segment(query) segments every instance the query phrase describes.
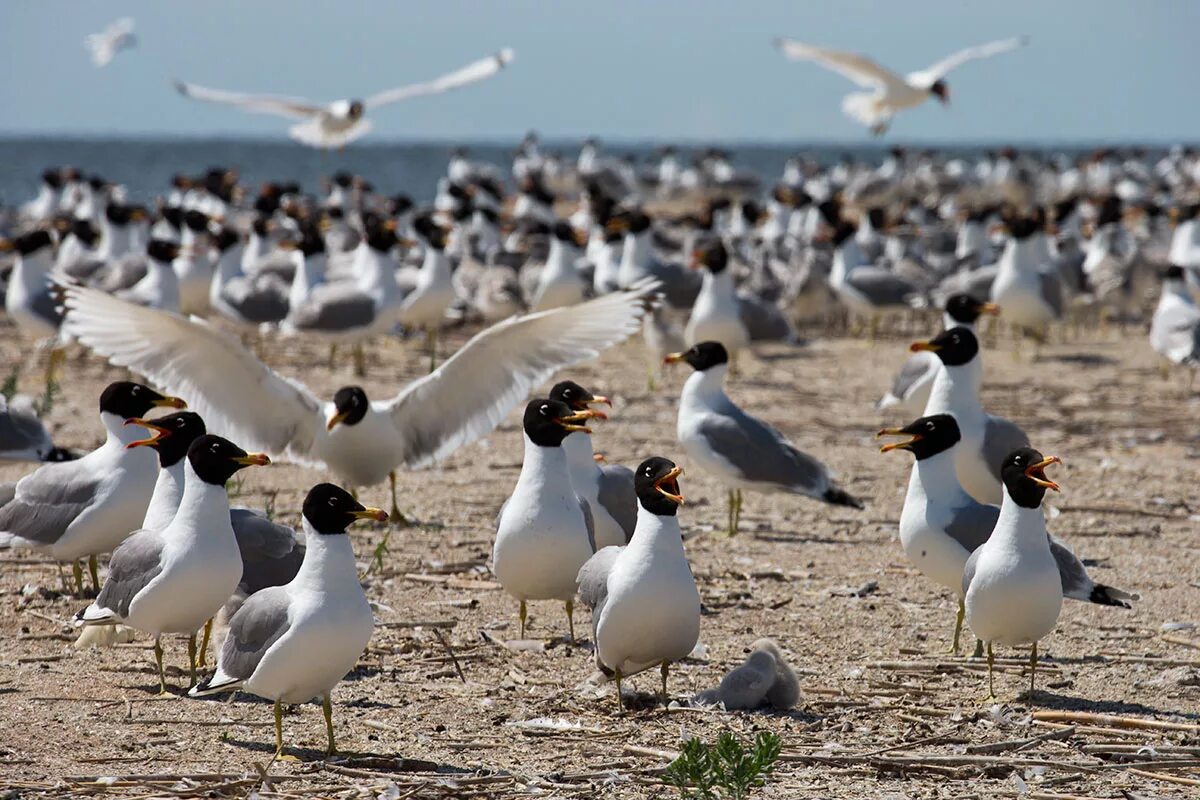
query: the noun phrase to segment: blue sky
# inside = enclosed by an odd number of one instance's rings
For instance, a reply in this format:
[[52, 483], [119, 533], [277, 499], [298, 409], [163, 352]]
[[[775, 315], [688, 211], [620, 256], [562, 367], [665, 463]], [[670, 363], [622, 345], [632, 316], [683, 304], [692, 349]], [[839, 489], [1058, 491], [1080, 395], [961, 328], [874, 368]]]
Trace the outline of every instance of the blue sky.
[[[1174, 1], [1070, 0], [951, 2], [612, 0], [585, 2], [391, 2], [291, 0], [88, 2], [5, 0], [0, 8], [0, 135], [36, 133], [283, 137], [288, 121], [185, 100], [168, 87], [171, 76], [219, 88], [298, 95], [324, 100], [363, 94], [439, 74], [506, 45], [515, 48], [518, 58], [509, 70], [488, 83], [391, 107], [375, 116], [374, 141], [442, 138], [511, 140], [532, 127], [550, 138], [598, 135], [611, 139], [676, 140], [864, 141], [867, 134], [839, 113], [840, 98], [854, 85], [816, 65], [785, 61], [769, 43], [777, 34], [866, 53], [901, 72], [923, 67], [963, 45], [1024, 33], [1033, 39], [1023, 51], [968, 65], [951, 77], [952, 107], [929, 104], [898, 119], [892, 130], [896, 138], [929, 141], [1168, 141], [1200, 139], [1199, 49], [1200, 3]], [[92, 68], [82, 45], [83, 36], [124, 15], [135, 17], [140, 43], [102, 71]]]

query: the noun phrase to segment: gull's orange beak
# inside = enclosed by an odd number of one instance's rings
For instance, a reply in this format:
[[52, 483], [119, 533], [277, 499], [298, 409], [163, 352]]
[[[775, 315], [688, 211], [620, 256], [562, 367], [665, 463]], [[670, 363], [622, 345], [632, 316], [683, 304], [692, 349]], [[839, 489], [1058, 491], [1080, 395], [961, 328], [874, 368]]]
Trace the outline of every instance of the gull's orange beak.
[[923, 341], [919, 342], [915, 342], [910, 345], [910, 351], [915, 353], [925, 351], [932, 352], [936, 352], [941, 349], [941, 345], [936, 345], [928, 341]]
[[607, 463], [607, 459], [603, 454], [599, 453], [594, 453], [593, 458], [594, 462], [599, 463]]
[[269, 457], [263, 453], [251, 453], [244, 456], [232, 459], [237, 463], [246, 466], [263, 466], [271, 463]]
[[664, 357], [663, 362], [665, 364], [673, 364], [684, 360], [685, 354], [681, 352], [671, 353]]
[[327, 432], [331, 431], [345, 420], [348, 415], [344, 412], [337, 412], [328, 420], [326, 428]]
[[126, 449], [130, 449], [143, 446], [149, 446], [154, 447], [159, 442], [167, 437], [171, 434], [171, 430], [157, 424], [152, 421], [139, 418], [130, 418], [125, 421], [124, 425], [136, 425], [154, 431], [157, 435], [143, 439], [134, 441], [126, 445]]
[[677, 479], [683, 472], [682, 468], [676, 466], [654, 484], [654, 489], [664, 496], [680, 505], [684, 504], [685, 500], [680, 490]]
[[1061, 464], [1062, 462], [1060, 458], [1056, 456], [1050, 456], [1045, 458], [1041, 461], [1026, 468], [1024, 475], [1035, 482], [1038, 485], [1056, 491], [1061, 491], [1060, 486], [1047, 478], [1044, 471], [1046, 467], [1052, 464]]
[[688, 264], [689, 268], [695, 270], [700, 270], [703, 266], [703, 254], [701, 250], [697, 249], [691, 252]]
[[593, 418], [599, 418], [606, 419], [602, 412], [591, 410], [587, 410], [569, 416], [556, 419], [554, 421], [566, 430], [572, 432], [584, 432], [588, 434], [592, 433], [592, 429], [585, 425], [579, 424]]
[[169, 396], [165, 396], [151, 403], [155, 407], [163, 407], [175, 409], [185, 409], [187, 406], [185, 401], [177, 397]]
[[877, 432], [876, 438], [884, 436], [903, 436], [908, 435], [912, 437], [904, 441], [885, 444], [880, 449], [880, 453], [885, 453], [899, 449], [903, 449], [910, 450], [912, 445], [920, 441], [923, 438], [918, 434], [911, 434], [907, 431], [901, 428], [884, 428]]
[[1001, 312], [1001, 308], [998, 304], [990, 302], [982, 304], [979, 309], [981, 313], [985, 313], [998, 316]]
[[388, 219], [382, 223], [382, 227], [386, 230], [394, 232], [397, 228], [397, 224], [395, 219]]
[[370, 519], [379, 522], [383, 522], [388, 520], [388, 514], [380, 508], [371, 507], [367, 507], [359, 511], [352, 512], [353, 516], [358, 519]]

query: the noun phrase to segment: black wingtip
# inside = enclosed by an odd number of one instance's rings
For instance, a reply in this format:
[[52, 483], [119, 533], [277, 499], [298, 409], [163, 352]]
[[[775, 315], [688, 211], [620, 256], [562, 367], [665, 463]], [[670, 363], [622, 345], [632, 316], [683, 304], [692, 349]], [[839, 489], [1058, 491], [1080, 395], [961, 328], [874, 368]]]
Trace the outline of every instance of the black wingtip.
[[861, 510], [865, 508], [862, 501], [845, 491], [837, 487], [831, 487], [823, 494], [822, 499], [826, 502], [834, 505], [849, 506]]
[[46, 454], [43, 460], [45, 462], [63, 462], [77, 460], [81, 455], [69, 449], [55, 446], [50, 449]]
[[1101, 584], [1096, 584], [1089, 597], [1089, 602], [1096, 604], [1121, 607], [1127, 609], [1132, 609], [1132, 596], [1121, 590]]

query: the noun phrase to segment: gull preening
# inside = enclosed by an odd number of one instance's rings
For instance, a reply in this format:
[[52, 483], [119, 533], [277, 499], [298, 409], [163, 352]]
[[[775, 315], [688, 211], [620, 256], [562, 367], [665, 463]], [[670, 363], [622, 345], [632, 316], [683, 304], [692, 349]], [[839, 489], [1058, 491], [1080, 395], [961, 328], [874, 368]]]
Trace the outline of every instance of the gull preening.
[[944, 105], [949, 103], [950, 92], [946, 77], [951, 71], [972, 60], [987, 58], [1014, 50], [1027, 43], [1027, 37], [1014, 37], [963, 49], [922, 70], [901, 75], [880, 65], [865, 55], [807, 44], [778, 37], [774, 42], [787, 58], [794, 60], [810, 60], [842, 75], [869, 91], [852, 93], [843, 98], [842, 109], [844, 113], [867, 127], [876, 135], [884, 134], [896, 112], [919, 106], [931, 97], [937, 97]]
[[214, 89], [180, 81], [174, 84], [179, 93], [192, 99], [235, 106], [247, 111], [300, 119], [288, 132], [294, 140], [316, 148], [339, 148], [359, 138], [371, 131], [372, 123], [364, 117], [368, 110], [420, 96], [437, 94], [465, 86], [494, 76], [515, 59], [513, 50], [506, 48], [497, 53], [425, 82], [410, 84], [383, 91], [363, 99], [341, 99], [324, 105], [301, 98], [250, 94]]
[[110, 63], [119, 51], [132, 48], [137, 44], [137, 38], [134, 34], [134, 19], [126, 17], [114, 22], [101, 32], [88, 35], [84, 41], [93, 63], [98, 68], [105, 67]]

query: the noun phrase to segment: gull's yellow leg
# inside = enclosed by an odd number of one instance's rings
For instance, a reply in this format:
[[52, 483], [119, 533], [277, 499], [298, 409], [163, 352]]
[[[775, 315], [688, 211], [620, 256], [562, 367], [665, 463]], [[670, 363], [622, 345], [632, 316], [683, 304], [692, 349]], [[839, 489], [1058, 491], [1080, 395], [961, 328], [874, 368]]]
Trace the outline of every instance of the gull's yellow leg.
[[620, 669], [616, 669], [614, 672], [614, 676], [616, 687], [616, 693], [618, 704], [618, 714], [623, 714], [623, 701], [621, 693], [621, 686], [622, 674]]
[[989, 697], [995, 699], [993, 671], [994, 663], [994, 656], [991, 642], [989, 641], [986, 646], [987, 654], [988, 677], [989, 687]]
[[574, 645], [575, 639], [573, 624], [573, 616], [574, 604], [573, 599], [568, 599], [565, 603], [565, 607], [568, 618], [570, 642]]
[[197, 645], [195, 632], [189, 635], [187, 648], [189, 659], [189, 688], [196, 686]]
[[203, 628], [203, 634], [198, 656], [197, 661], [197, 665], [201, 668], [205, 666], [207, 649], [211, 636], [214, 619], [210, 618], [205, 624]]
[[959, 600], [952, 645], [950, 653], [956, 654], [959, 652], [960, 638], [965, 615], [965, 603], [964, 598], [960, 596]]
[[98, 561], [96, 555], [89, 555], [88, 562], [88, 567], [93, 589], [98, 595], [100, 590], [100, 587], [98, 577]]
[[1032, 694], [1035, 690], [1035, 679], [1037, 659], [1037, 644], [1035, 641], [1032, 646], [1030, 661], [1030, 691]]
[[166, 687], [163, 663], [163, 649], [161, 645], [161, 636], [156, 636], [153, 650], [156, 662], [157, 669], [160, 682], [160, 695], [165, 695], [169, 694]]
[[660, 665], [661, 685], [661, 693], [660, 698], [663, 704], [666, 705], [668, 700], [667, 689], [667, 682], [669, 670], [669, 662], [664, 660]]
[[519, 605], [519, 611], [520, 633], [519, 638], [524, 640], [527, 615], [527, 610], [526, 601], [522, 598]]
[[336, 750], [332, 718], [331, 696], [327, 693], [323, 698], [323, 710], [326, 727], [327, 737], [328, 742], [326, 754], [329, 756], [335, 754]]

